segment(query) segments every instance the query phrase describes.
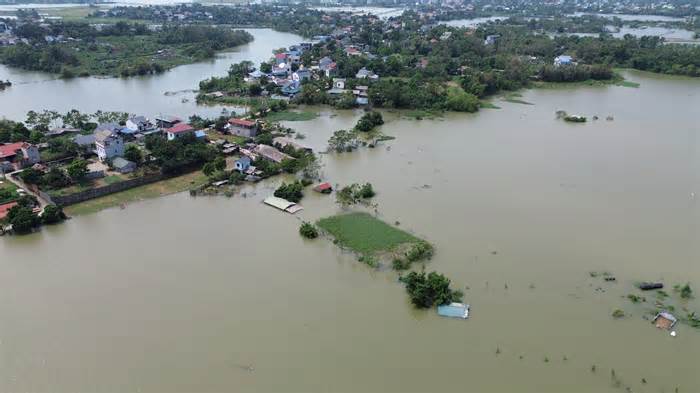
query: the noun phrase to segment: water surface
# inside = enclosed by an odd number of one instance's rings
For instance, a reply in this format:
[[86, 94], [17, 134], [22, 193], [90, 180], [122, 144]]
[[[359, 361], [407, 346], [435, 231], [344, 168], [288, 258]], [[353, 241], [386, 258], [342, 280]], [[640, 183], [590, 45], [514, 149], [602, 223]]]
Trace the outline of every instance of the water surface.
[[[525, 91], [522, 99], [536, 105], [495, 102], [503, 108], [470, 115], [452, 114], [436, 120], [413, 121], [385, 111], [384, 133], [398, 137], [379, 148], [323, 157], [325, 179], [332, 183], [373, 182], [380, 217], [433, 242], [438, 252], [426, 268], [446, 273], [473, 307], [469, 321], [448, 320], [411, 307], [393, 272], [373, 272], [325, 240], [305, 241], [297, 233], [300, 220], [310, 221], [340, 211], [332, 197], [308, 192], [298, 217], [276, 211], [260, 203], [282, 180], [277, 178], [243, 190], [246, 196], [193, 198], [184, 193], [79, 217], [29, 236], [0, 238], [0, 390], [44, 392], [174, 392], [270, 392], [274, 391], [403, 392], [623, 392], [628, 385], [633, 391], [700, 391], [696, 360], [700, 345], [700, 332], [680, 325], [676, 339], [642, 319], [642, 308], [624, 299], [635, 281], [661, 279], [668, 283], [687, 282], [700, 286], [700, 208], [692, 193], [700, 191], [700, 145], [695, 111], [700, 107], [700, 81], [629, 73], [626, 77], [641, 84], [641, 88], [605, 87]], [[361, 112], [320, 109], [321, 115], [316, 121], [288, 123], [307, 136], [304, 142], [320, 150], [333, 130], [352, 127]], [[570, 125], [555, 119], [556, 110], [615, 118]], [[588, 274], [603, 269], [615, 274], [619, 282], [608, 285]], [[624, 308], [631, 316], [617, 322], [609, 316], [615, 308]], [[618, 389], [611, 378], [612, 368], [621, 382]], [[687, 306], [698, 311], [700, 302], [694, 299]]]

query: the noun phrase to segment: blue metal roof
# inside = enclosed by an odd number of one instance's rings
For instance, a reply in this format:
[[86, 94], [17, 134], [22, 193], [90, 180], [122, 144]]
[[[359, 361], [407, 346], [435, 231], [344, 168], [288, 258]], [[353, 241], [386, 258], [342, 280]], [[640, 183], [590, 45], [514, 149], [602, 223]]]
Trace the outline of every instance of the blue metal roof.
[[469, 305], [464, 304], [460, 303], [450, 303], [452, 304], [438, 306], [437, 311], [439, 315], [447, 317], [461, 318], [465, 319], [468, 318], [469, 310]]

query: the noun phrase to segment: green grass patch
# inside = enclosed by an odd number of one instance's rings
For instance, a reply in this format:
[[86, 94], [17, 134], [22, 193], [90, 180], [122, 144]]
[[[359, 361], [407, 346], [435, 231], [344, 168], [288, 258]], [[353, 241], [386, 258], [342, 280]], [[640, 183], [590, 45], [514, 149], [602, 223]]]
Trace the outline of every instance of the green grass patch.
[[400, 113], [402, 117], [414, 120], [430, 119], [431, 120], [442, 116], [442, 112], [416, 109], [418, 110], [409, 110], [401, 111]]
[[273, 112], [269, 113], [264, 119], [271, 122], [286, 121], [307, 121], [312, 120], [320, 116], [318, 113], [309, 111], [293, 111], [285, 110], [287, 111]]
[[215, 141], [219, 139], [222, 139], [230, 143], [241, 145], [245, 144], [248, 138], [236, 135], [226, 134], [221, 133], [215, 130], [209, 130], [205, 132], [209, 139]]
[[337, 243], [362, 255], [370, 255], [392, 251], [407, 243], [419, 243], [421, 239], [388, 224], [366, 213], [348, 213], [321, 219], [316, 223], [319, 227], [334, 237]]
[[480, 109], [500, 109], [502, 108], [496, 105], [492, 102], [491, 101], [481, 100], [479, 104]]
[[17, 188], [15, 184], [6, 179], [0, 178], [0, 194], [0, 204], [4, 204], [13, 201], [19, 197], [19, 194], [16, 192]]
[[108, 185], [109, 185], [120, 182], [124, 180], [123, 178], [117, 175], [111, 175], [103, 178], [104, 183]]
[[620, 82], [616, 84], [616, 85], [624, 87], [637, 88], [641, 87], [639, 83], [625, 80], [624, 80]]
[[64, 209], [68, 215], [78, 215], [94, 213], [108, 208], [131, 202], [158, 197], [188, 190], [192, 188], [200, 186], [208, 182], [208, 178], [200, 171], [196, 171], [191, 173], [134, 188], [116, 193], [93, 199], [69, 206]]
[[520, 104], [527, 105], [533, 105], [535, 104], [520, 99], [523, 95], [517, 92], [511, 92], [503, 95], [502, 99], [507, 102]]

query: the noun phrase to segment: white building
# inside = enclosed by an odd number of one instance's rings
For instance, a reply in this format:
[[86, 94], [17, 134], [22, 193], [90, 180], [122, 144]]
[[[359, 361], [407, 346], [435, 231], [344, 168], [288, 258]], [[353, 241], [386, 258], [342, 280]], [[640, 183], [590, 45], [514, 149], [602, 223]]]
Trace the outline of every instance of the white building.
[[111, 160], [116, 157], [121, 157], [124, 153], [124, 143], [122, 138], [118, 135], [108, 131], [99, 131], [95, 133], [95, 141], [96, 153], [101, 161]]

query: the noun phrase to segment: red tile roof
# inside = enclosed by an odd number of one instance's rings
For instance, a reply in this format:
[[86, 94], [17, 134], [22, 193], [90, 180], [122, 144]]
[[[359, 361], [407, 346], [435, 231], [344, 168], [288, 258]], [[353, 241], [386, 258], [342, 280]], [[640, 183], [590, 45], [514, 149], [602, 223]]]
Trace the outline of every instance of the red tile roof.
[[228, 120], [230, 124], [239, 126], [248, 127], [253, 127], [256, 123], [253, 121], [235, 118], [232, 118]]
[[10, 209], [18, 204], [16, 203], [18, 202], [11, 202], [4, 204], [0, 205], [0, 220], [4, 219], [7, 215]]
[[275, 58], [278, 59], [284, 59], [288, 56], [284, 53], [277, 53], [279, 54], [275, 54]]
[[20, 148], [28, 146], [30, 145], [25, 142], [16, 142], [18, 143], [6, 144], [0, 145], [0, 158], [4, 158], [9, 157], [16, 155], [16, 151], [22, 149]]
[[170, 128], [168, 128], [164, 131], [171, 133], [176, 134], [188, 132], [193, 132], [195, 129], [190, 125], [186, 123], [179, 123]]
[[315, 190], [320, 192], [321, 191], [329, 190], [332, 189], [331, 183], [325, 182], [317, 185], [314, 189]]

